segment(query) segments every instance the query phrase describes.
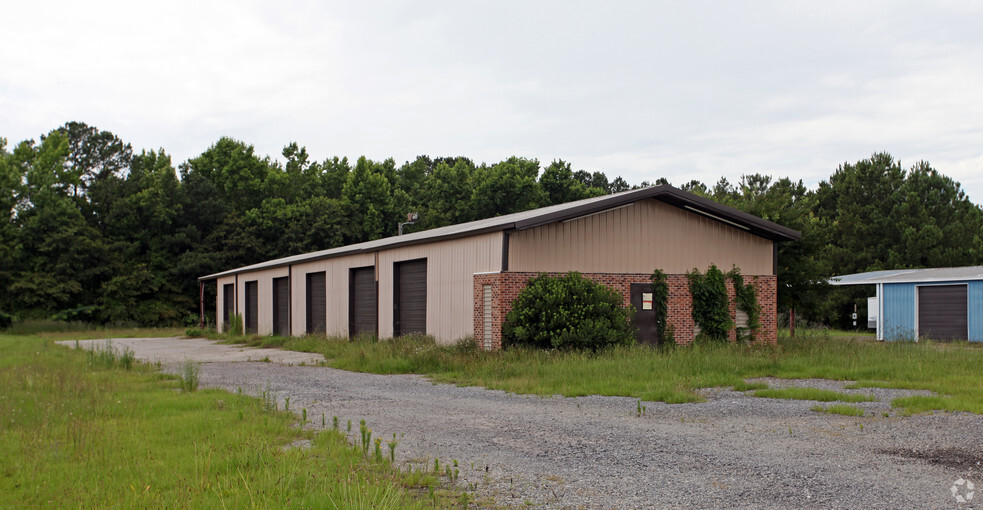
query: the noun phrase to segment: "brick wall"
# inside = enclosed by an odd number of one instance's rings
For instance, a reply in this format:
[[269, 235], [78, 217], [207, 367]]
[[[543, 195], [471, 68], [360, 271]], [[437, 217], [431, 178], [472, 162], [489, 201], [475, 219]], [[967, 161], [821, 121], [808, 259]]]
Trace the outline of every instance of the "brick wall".
[[[501, 326], [515, 299], [531, 279], [539, 274], [528, 272], [475, 273], [474, 278], [474, 338], [479, 347], [485, 347], [484, 328], [484, 285], [490, 285], [492, 292], [491, 314], [492, 318], [491, 337], [488, 347], [493, 350], [501, 348]], [[668, 275], [669, 291], [667, 323], [671, 326], [677, 344], [691, 344], [698, 330], [692, 317], [692, 302], [687, 276], [677, 275]], [[757, 340], [774, 344], [777, 340], [777, 276], [744, 276], [745, 282], [755, 285], [761, 310], [760, 325]], [[630, 303], [630, 284], [635, 283], [650, 283], [650, 274], [600, 273], [581, 273], [584, 277], [612, 288], [623, 296], [623, 304], [627, 307]], [[727, 286], [732, 320], [737, 321], [734, 287], [728, 279]], [[728, 336], [733, 342], [736, 338], [736, 331], [731, 331]], [[562, 273], [549, 273], [556, 276]]]

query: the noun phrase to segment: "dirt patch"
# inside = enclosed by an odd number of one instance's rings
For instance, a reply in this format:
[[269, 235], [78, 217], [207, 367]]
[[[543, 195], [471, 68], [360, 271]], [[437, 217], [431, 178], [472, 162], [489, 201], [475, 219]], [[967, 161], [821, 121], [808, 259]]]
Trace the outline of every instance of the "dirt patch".
[[879, 453], [924, 461], [931, 464], [959, 470], [972, 471], [978, 471], [983, 470], [983, 450], [972, 450], [952, 447], [948, 448], [923, 449], [901, 448], [880, 449]]

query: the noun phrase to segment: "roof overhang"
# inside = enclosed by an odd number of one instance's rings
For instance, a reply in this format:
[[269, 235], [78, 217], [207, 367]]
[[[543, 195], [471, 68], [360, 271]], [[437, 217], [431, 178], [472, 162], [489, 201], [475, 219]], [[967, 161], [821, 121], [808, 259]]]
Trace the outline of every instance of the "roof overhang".
[[830, 285], [838, 286], [883, 284], [888, 283], [918, 283], [941, 282], [957, 282], [983, 280], [983, 266], [965, 266], [963, 267], [933, 268], [886, 270], [852, 274], [832, 277], [829, 281]]

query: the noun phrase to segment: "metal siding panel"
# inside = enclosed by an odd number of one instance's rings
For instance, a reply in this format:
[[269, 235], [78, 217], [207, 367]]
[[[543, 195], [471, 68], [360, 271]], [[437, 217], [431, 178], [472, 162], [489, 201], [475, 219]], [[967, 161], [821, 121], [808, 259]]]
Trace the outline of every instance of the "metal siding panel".
[[566, 271], [575, 270], [584, 272], [647, 273], [658, 267], [670, 273], [683, 273], [695, 267], [703, 270], [712, 263], [725, 270], [736, 264], [747, 275], [772, 275], [773, 242], [701, 215], [653, 200], [645, 200], [630, 206], [566, 222], [546, 225], [512, 234], [510, 269], [514, 271]]
[[[379, 252], [379, 335], [384, 338], [393, 336], [393, 265], [397, 262], [427, 257], [428, 263], [434, 270], [428, 271], [427, 318], [428, 334], [434, 336], [439, 343], [448, 344], [474, 333], [473, 307], [474, 303], [473, 274], [501, 270], [502, 232], [492, 233], [440, 242], [398, 248]], [[510, 251], [510, 267], [513, 252]]]
[[968, 283], [967, 303], [969, 327], [969, 340], [976, 342], [983, 342], [983, 281], [972, 281]]
[[238, 307], [239, 312], [243, 314], [245, 322], [245, 309], [246, 305], [244, 287], [244, 281], [257, 281], [256, 326], [256, 333], [263, 335], [269, 335], [273, 332], [272, 293], [272, 279], [287, 276], [289, 269], [285, 267], [272, 268], [238, 274], [239, 289], [237, 293]]
[[884, 284], [883, 289], [883, 315], [882, 320], [884, 327], [883, 338], [887, 340], [910, 339], [915, 338], [916, 325], [915, 320], [915, 284]]
[[374, 254], [368, 253], [313, 261], [293, 265], [292, 269], [293, 281], [292, 290], [294, 306], [292, 311], [293, 319], [293, 334], [298, 335], [305, 334], [307, 325], [306, 306], [306, 273], [325, 272], [325, 311], [326, 333], [331, 336], [347, 337], [349, 324], [348, 293], [348, 273], [351, 268], [374, 265]]

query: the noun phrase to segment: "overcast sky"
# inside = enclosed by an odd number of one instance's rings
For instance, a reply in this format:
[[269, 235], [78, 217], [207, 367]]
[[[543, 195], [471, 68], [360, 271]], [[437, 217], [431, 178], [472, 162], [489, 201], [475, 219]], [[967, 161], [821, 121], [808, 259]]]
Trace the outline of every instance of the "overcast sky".
[[723, 175], [733, 182], [746, 172], [793, 177], [812, 187], [842, 165], [886, 150], [909, 167], [921, 159], [958, 181], [977, 204], [983, 202], [983, 2], [834, 2], [474, 1], [422, 2], [223, 2], [41, 1], [0, 3], [0, 133], [12, 146], [75, 119], [116, 134], [139, 150], [163, 147], [178, 165], [227, 135], [254, 145], [260, 154], [278, 157], [284, 145], [295, 140], [317, 160], [336, 155], [405, 161], [420, 156], [466, 156], [488, 164], [516, 155], [539, 159], [544, 166], [556, 158], [571, 162], [574, 168], [623, 176], [630, 184], [664, 177], [677, 186], [695, 178], [712, 185]]

